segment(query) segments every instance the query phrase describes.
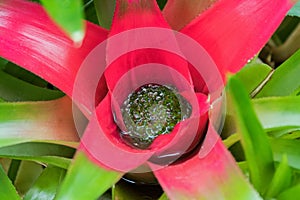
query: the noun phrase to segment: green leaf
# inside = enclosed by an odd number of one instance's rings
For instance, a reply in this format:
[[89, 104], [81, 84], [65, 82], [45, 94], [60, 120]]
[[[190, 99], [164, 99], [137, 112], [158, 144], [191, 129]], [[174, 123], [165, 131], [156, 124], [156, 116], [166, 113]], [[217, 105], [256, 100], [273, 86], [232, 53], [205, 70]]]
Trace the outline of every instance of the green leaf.
[[0, 70], [4, 69], [6, 64], [9, 62], [5, 59], [1, 57], [0, 58]]
[[82, 41], [85, 35], [85, 28], [83, 18], [83, 4], [81, 0], [41, 0], [42, 3], [48, 13], [51, 17], [68, 35], [75, 43], [76, 44], [80, 44]]
[[61, 145], [55, 144], [35, 142], [26, 142], [28, 143], [24, 143], [12, 145], [0, 148], [0, 157], [3, 158], [8, 158], [20, 160], [34, 161], [36, 162], [50, 164], [63, 168], [67, 169], [70, 164], [71, 159], [75, 151], [75, 149]]
[[249, 94], [251, 93], [253, 94], [259, 90], [258, 86], [263, 83], [263, 82], [268, 76], [272, 71], [272, 68], [269, 66], [265, 64], [259, 64], [255, 63], [253, 64], [249, 64], [242, 68], [236, 75], [238, 78], [243, 84], [246, 90]]
[[275, 197], [284, 190], [288, 188], [291, 184], [292, 178], [292, 172], [288, 164], [288, 160], [286, 155], [284, 155], [282, 159], [282, 160], [277, 168], [273, 178], [266, 194], [266, 197], [273, 198], [271, 197]]
[[26, 70], [20, 67], [13, 63], [10, 62], [6, 64], [4, 69], [1, 71], [3, 71], [8, 74], [17, 78], [33, 85], [35, 85], [43, 88], [48, 86], [48, 82], [47, 82], [41, 78], [34, 74], [29, 71]]
[[[286, 128], [273, 131], [270, 131], [267, 133], [271, 136], [276, 138], [277, 137], [285, 138], [286, 137], [292, 133], [296, 131], [300, 130], [300, 128], [296, 128], [298, 127], [294, 128]], [[294, 137], [293, 135], [292, 137]], [[296, 135], [295, 136], [296, 138]]]
[[289, 134], [283, 136], [280, 138], [287, 139], [299, 139], [300, 137], [300, 131], [296, 131], [294, 132], [293, 132]]
[[256, 96], [257, 97], [279, 96], [285, 96], [290, 95], [296, 90], [300, 87], [300, 81], [299, 77], [300, 71], [300, 50], [297, 51], [297, 52], [276, 69], [268, 81], [262, 89]]
[[[154, 173], [160, 184], [170, 199], [216, 199], [227, 199], [234, 200], [247, 199], [251, 200], [258, 199], [262, 199], [253, 187], [239, 169], [236, 162], [230, 153], [223, 144], [218, 135], [210, 126], [207, 132], [211, 139], [217, 141], [211, 151], [204, 157], [198, 154], [195, 154], [182, 162], [177, 163], [158, 170], [154, 170]], [[150, 162], [150, 166], [154, 167]], [[158, 169], [156, 165], [154, 169]]]
[[21, 162], [22, 161], [16, 160], [11, 160], [10, 166], [7, 174], [10, 179], [12, 182], [13, 184], [15, 180], [16, 179], [17, 173], [19, 169]]
[[300, 87], [292, 93], [292, 95], [299, 96], [300, 94]]
[[31, 161], [39, 163], [41, 163], [44, 165], [51, 165], [65, 169], [69, 169], [68, 168], [71, 163], [71, 159], [66, 158], [58, 156], [2, 156], [0, 157], [5, 158], [16, 159], [26, 161]]
[[100, 26], [101, 26], [107, 29], [110, 29], [112, 23], [113, 15], [114, 17], [114, 12], [116, 4], [116, 0], [94, 0], [95, 8], [97, 13], [98, 19]]
[[50, 200], [54, 199], [56, 192], [64, 177], [66, 172], [65, 170], [60, 168], [49, 166], [44, 170], [35, 183], [32, 188], [28, 191], [23, 199], [26, 200]]
[[37, 179], [39, 177], [43, 170], [44, 169], [43, 166], [38, 163], [26, 161], [22, 161], [20, 165], [16, 179], [14, 184], [20, 196], [22, 196], [27, 192]]
[[283, 44], [291, 34], [295, 28], [296, 28], [300, 21], [300, 18], [296, 17], [286, 16], [285, 18], [274, 34], [273, 33], [272, 40], [275, 42], [276, 46], [279, 46]]
[[[65, 180], [64, 180], [60, 189], [55, 199], [58, 200], [83, 199], [96, 199], [104, 193], [108, 189], [119, 180], [122, 175], [122, 173], [102, 168], [98, 165], [89, 159], [85, 153], [81, 151], [78, 151], [76, 157], [75, 155], [74, 161], [70, 167], [66, 176]], [[88, 189], [83, 189], [87, 187], [88, 185]]]
[[166, 194], [167, 193], [163, 193], [163, 195], [160, 195], [162, 196], [158, 199], [161, 200], [169, 200]]
[[287, 96], [283, 97], [272, 97], [256, 99], [252, 100], [254, 107], [255, 111], [263, 127], [268, 131], [272, 131], [286, 129], [300, 129], [300, 96]]
[[300, 169], [300, 140], [283, 139], [279, 138], [269, 138], [270, 141], [274, 156], [274, 160], [280, 162], [283, 156], [286, 155], [289, 162], [289, 165], [294, 168]]
[[78, 143], [66, 142], [62, 141], [48, 140], [38, 140], [34, 139], [20, 138], [6, 138], [2, 139], [1, 137], [0, 142], [0, 148], [15, 145], [30, 142], [37, 142], [44, 143], [55, 144], [68, 146], [74, 148], [76, 148], [78, 145]]
[[279, 200], [285, 200], [300, 199], [300, 184], [298, 185], [297, 185], [286, 190], [279, 195], [276, 199]]
[[28, 142], [31, 140], [27, 139], [23, 139], [17, 138], [19, 139], [14, 138], [2, 139], [1, 137], [0, 142], [0, 148], [2, 147], [11, 146], [9, 145], [14, 145], [22, 143]]
[[249, 174], [249, 170], [247, 161], [240, 161], [242, 162], [238, 162], [239, 169], [240, 168], [243, 172], [247, 177]]
[[228, 137], [224, 140], [223, 141], [224, 145], [228, 148], [229, 148], [233, 145], [240, 140], [240, 136], [239, 135], [235, 133], [236, 134], [233, 134]]
[[15, 145], [0, 148], [0, 157], [14, 156], [16, 157], [20, 156], [21, 157], [27, 157], [46, 156], [59, 156], [63, 157], [72, 158], [74, 154], [75, 150], [72, 148], [66, 146], [55, 144], [45, 143], [33, 142], [29, 142], [27, 143], [23, 143]]
[[42, 88], [31, 84], [12, 76], [1, 70], [0, 71], [0, 96], [3, 100], [15, 102], [18, 101], [35, 101], [52, 100], [64, 96], [64, 95], [61, 91], [55, 90], [51, 90], [46, 88]]
[[95, 9], [94, 2], [93, 0], [85, 0], [84, 3], [85, 19], [95, 24], [99, 24], [96, 11]]
[[234, 117], [237, 127], [238, 133], [241, 139], [241, 143], [243, 147], [249, 168], [250, 176], [251, 181], [256, 189], [262, 194], [265, 192], [272, 178], [274, 172], [273, 157], [270, 145], [267, 136], [257, 118], [255, 114], [254, 110], [247, 93], [245, 89], [239, 79], [235, 77], [231, 77], [228, 82], [227, 88], [229, 96], [229, 100], [234, 111]]
[[300, 17], [300, 2], [298, 2], [298, 3], [293, 6], [293, 7], [288, 13], [289, 16], [295, 16]]
[[19, 200], [21, 199], [18, 195], [16, 190], [13, 185], [9, 179], [6, 175], [1, 165], [0, 166], [0, 186], [1, 184], [0, 191], [0, 199], [6, 200]]
[[67, 144], [70, 142], [78, 142], [78, 136], [74, 125], [71, 100], [66, 97], [57, 100], [42, 102], [2, 103], [0, 103], [0, 147], [12, 143], [20, 143], [24, 140], [51, 140], [56, 143], [61, 142]]
[[167, 2], [167, 0], [157, 0], [157, 2], [161, 10], [163, 10], [163, 9]]

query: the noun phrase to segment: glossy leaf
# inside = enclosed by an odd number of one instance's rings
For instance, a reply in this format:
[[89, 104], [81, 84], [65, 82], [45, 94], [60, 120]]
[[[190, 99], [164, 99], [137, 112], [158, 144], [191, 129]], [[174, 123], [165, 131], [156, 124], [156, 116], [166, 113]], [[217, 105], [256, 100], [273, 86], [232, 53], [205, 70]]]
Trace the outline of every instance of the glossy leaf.
[[[121, 51], [126, 51], [125, 55], [120, 57], [117, 61], [112, 63], [105, 71], [105, 76], [108, 88], [112, 90], [116, 85], [122, 76], [135, 67], [141, 65], [151, 63], [157, 63], [169, 66], [170, 68], [178, 71], [187, 81], [191, 82], [191, 78], [188, 69], [188, 65], [186, 61], [177, 56], [166, 51], [156, 49], [150, 46], [160, 45], [161, 41], [161, 32], [157, 34], [157, 31], [162, 29], [153, 29], [156, 31], [152, 33], [147, 28], [151, 27], [164, 28], [169, 28], [169, 26], [163, 17], [155, 0], [144, 1], [146, 0], [137, 1], [118, 0], [116, 6], [116, 12], [110, 32], [109, 36], [113, 36], [122, 32], [137, 28], [146, 28], [147, 32], [140, 32], [132, 31], [130, 35], [132, 39], [128, 41], [121, 46], [108, 41], [107, 52], [107, 63], [112, 62], [116, 51], [117, 53], [121, 48]], [[175, 45], [171, 47], [179, 50], [174, 34], [171, 32], [169, 33], [164, 33], [164, 37], [168, 37], [166, 46]], [[141, 34], [154, 36], [151, 40], [147, 40], [147, 35], [144, 40], [147, 47], [139, 50], [135, 48], [141, 45], [139, 40], [135, 40], [134, 38], [139, 36]], [[161, 75], [165, 77], [167, 76], [172, 77], [171, 73], [166, 70], [165, 74]], [[138, 77], [133, 81], [138, 82]], [[158, 75], [156, 79], [161, 79]], [[147, 15], [142, 14], [147, 12]], [[128, 39], [127, 36], [124, 40]]]
[[286, 190], [280, 194], [277, 198], [277, 200], [284, 200], [299, 199], [300, 197], [300, 184], [297, 185]]
[[256, 89], [260, 89], [258, 87], [268, 76], [271, 73], [272, 69], [271, 67], [265, 64], [248, 64], [239, 71], [236, 75], [240, 80], [243, 84], [246, 90], [249, 94], [252, 94]]
[[18, 200], [22, 199], [18, 196], [18, 195], [16, 190], [11, 182], [7, 176], [1, 165], [0, 166], [0, 181], [1, 185], [0, 190], [0, 199]]
[[75, 43], [80, 44], [82, 41], [85, 35], [85, 28], [83, 18], [83, 9], [82, 0], [63, 0], [65, 1], [57, 0], [41, 0], [42, 3], [48, 13], [56, 23], [60, 25], [60, 26], [69, 36]]
[[275, 197], [284, 190], [288, 188], [291, 184], [292, 178], [292, 173], [291, 169], [288, 164], [288, 160], [286, 155], [285, 154], [282, 158], [282, 159], [277, 168], [273, 178], [266, 194], [266, 197], [269, 198]]
[[300, 87], [300, 81], [299, 77], [300, 71], [300, 50], [298, 50], [295, 54], [278, 67], [273, 74], [270, 79], [265, 85], [262, 89], [257, 95], [256, 97], [278, 96], [283, 96], [290, 95], [296, 90]]
[[283, 156], [286, 155], [288, 160], [289, 166], [294, 167], [292, 168], [300, 169], [300, 147], [299, 149], [300, 141], [298, 140], [285, 139], [275, 138], [270, 138], [270, 141], [271, 145], [274, 155], [274, 160], [279, 162], [281, 161]]
[[94, 0], [95, 7], [97, 12], [98, 19], [100, 26], [101, 26], [107, 29], [110, 29], [111, 26], [114, 13], [116, 4], [116, 0]]
[[264, 194], [269, 185], [272, 178], [274, 172], [273, 157], [271, 147], [268, 140], [267, 136], [262, 127], [258, 119], [255, 114], [254, 110], [247, 93], [245, 89], [242, 85], [240, 81], [235, 77], [230, 77], [228, 84], [228, 88], [229, 100], [233, 109], [235, 114], [234, 117], [236, 124], [238, 133], [241, 139], [241, 143], [244, 151], [249, 168], [250, 176], [251, 181], [256, 189], [262, 194]]
[[78, 146], [78, 142], [75, 143], [71, 142], [58, 141], [52, 140], [38, 140], [34, 139], [20, 138], [3, 138], [5, 139], [0, 139], [0, 148], [15, 145], [30, 142], [37, 142], [53, 144], [69, 146], [69, 147], [76, 148]]
[[65, 175], [65, 170], [60, 168], [49, 166], [44, 170], [35, 183], [31, 188], [26, 194], [23, 199], [26, 200], [50, 200], [54, 199], [56, 193], [58, 188], [62, 181]]
[[0, 142], [0, 147], [4, 147], [17, 144], [24, 143], [30, 141], [30, 139], [17, 139], [12, 138], [8, 139], [1, 139]]
[[[74, 161], [70, 167], [59, 191], [55, 199], [58, 200], [81, 199], [97, 199], [101, 195], [121, 178], [122, 174], [118, 172], [102, 168], [93, 162], [92, 158], [88, 158], [86, 154], [82, 151], [78, 151], [74, 159]], [[88, 189], [85, 188], [88, 186]]]
[[[204, 12], [181, 30], [181, 32], [191, 37], [204, 47], [215, 62], [219, 69], [225, 80], [225, 75], [227, 71], [235, 73], [240, 69], [263, 47], [278, 27], [288, 11], [293, 5], [290, 0], [246, 0], [242, 1], [230, 0], [220, 0], [212, 5], [212, 7]], [[176, 24], [176, 17], [174, 17], [174, 24]]]
[[[4, 0], [0, 2], [1, 15], [0, 18], [0, 56], [11, 61], [44, 79], [71, 97], [77, 73], [83, 61], [91, 50], [101, 42], [106, 39], [107, 35], [106, 31], [95, 25], [87, 22], [86, 36], [80, 48], [76, 48], [71, 40], [62, 33], [58, 27], [54, 24], [41, 6], [36, 3], [27, 1], [9, 0]], [[84, 102], [79, 102], [83, 104]]]
[[4, 147], [0, 148], [0, 156], [5, 156], [3, 157], [10, 156], [18, 156], [22, 157], [22, 156], [26, 157], [35, 156], [61, 156], [69, 158], [72, 158], [75, 151], [74, 149], [66, 146], [54, 144], [45, 143], [33, 142], [28, 142], [30, 143], [25, 143]]
[[220, 139], [218, 134], [213, 130], [209, 130], [210, 139], [212, 140], [217, 139], [217, 142], [211, 151], [206, 156], [202, 158], [197, 154], [187, 158], [184, 162], [173, 164], [161, 169], [154, 171], [156, 177], [169, 198], [174, 200], [191, 199], [230, 199], [235, 200], [246, 199], [248, 200], [261, 199], [258, 194], [247, 181], [243, 174], [241, 172], [231, 154], [227, 150]]
[[9, 158], [13, 159], [33, 161], [42, 163], [51, 164], [55, 165], [56, 166], [64, 168], [68, 168], [68, 167], [70, 163], [70, 159], [66, 159], [72, 157], [75, 151], [73, 148], [55, 144], [43, 143], [31, 142], [27, 142], [29, 143], [25, 143], [12, 145], [5, 147], [1, 147], [0, 150], [0, 157], [5, 158]]
[[287, 96], [283, 97], [278, 97], [264, 98], [254, 99], [252, 102], [256, 113], [258, 118], [264, 129], [268, 131], [280, 130], [287, 129], [291, 129], [300, 128], [300, 96]]
[[1, 140], [6, 139], [12, 139], [16, 140], [20, 139], [33, 140], [48, 140], [63, 141], [67, 144], [69, 142], [78, 142], [78, 137], [76, 129], [74, 125], [71, 100], [67, 97], [65, 97], [60, 99], [51, 101], [39, 102], [31, 102], [9, 103], [0, 103], [0, 139], [0, 147], [1, 145]]
[[198, 16], [204, 11], [211, 7], [216, 1], [217, 0], [200, 0], [202, 1], [196, 0], [168, 0], [166, 5], [164, 8], [163, 13], [166, 19], [172, 28], [176, 30], [180, 30], [181, 29], [188, 24]]
[[66, 158], [58, 156], [14, 156], [10, 155], [6, 156], [1, 155], [2, 158], [7, 158], [21, 160], [27, 161], [31, 161], [41, 163], [44, 165], [51, 165], [65, 169], [69, 169], [68, 168], [71, 162], [71, 159]]

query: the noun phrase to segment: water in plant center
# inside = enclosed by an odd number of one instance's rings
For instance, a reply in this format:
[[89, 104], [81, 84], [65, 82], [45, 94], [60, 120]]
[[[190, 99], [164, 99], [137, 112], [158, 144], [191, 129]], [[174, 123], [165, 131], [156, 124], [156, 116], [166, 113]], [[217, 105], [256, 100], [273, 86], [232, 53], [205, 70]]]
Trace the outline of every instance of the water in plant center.
[[176, 124], [182, 120], [187, 119], [191, 115], [192, 109], [191, 105], [172, 87], [155, 84], [148, 84], [141, 87], [129, 95], [122, 105], [121, 110], [125, 126], [126, 126], [126, 131], [120, 131], [121, 137], [125, 142], [131, 146], [141, 149], [147, 149], [152, 143], [155, 138], [162, 134], [167, 134], [171, 132]]

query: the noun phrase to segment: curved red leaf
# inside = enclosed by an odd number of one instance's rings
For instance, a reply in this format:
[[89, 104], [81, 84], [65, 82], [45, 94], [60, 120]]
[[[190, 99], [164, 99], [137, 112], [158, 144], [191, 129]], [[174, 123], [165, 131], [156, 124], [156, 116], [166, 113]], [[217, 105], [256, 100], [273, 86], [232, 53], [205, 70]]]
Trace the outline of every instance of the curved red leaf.
[[292, 5], [291, 0], [247, 0], [243, 1], [231, 0], [219, 0], [209, 9], [202, 14], [181, 30], [181, 32], [188, 35], [199, 42], [208, 52], [217, 65], [225, 80], [225, 75], [228, 71], [234, 73], [238, 71], [242, 67], [259, 51], [268, 40], [279, 25]]
[[[236, 164], [234, 159], [223, 144], [220, 137], [214, 147], [206, 157], [202, 158], [197, 154], [179, 163], [171, 165], [161, 169], [154, 171], [154, 173], [160, 184], [171, 200], [184, 199], [208, 199], [206, 200], [215, 199], [260, 199], [258, 194], [246, 180], [242, 173]], [[219, 137], [215, 131], [210, 127], [209, 131], [213, 132], [212, 137]], [[156, 169], [157, 165], [149, 164], [151, 168]]]
[[90, 120], [89, 124], [84, 133], [79, 150], [85, 151], [88, 156], [96, 163], [100, 166], [122, 172], [127, 172], [134, 169], [138, 166], [144, 163], [153, 153], [148, 150], [140, 150], [132, 148], [128, 146], [120, 139], [118, 127], [114, 121], [113, 114], [111, 110], [111, 96], [108, 94], [101, 102], [96, 109], [96, 114]]
[[[180, 51], [176, 44], [176, 40], [174, 35], [166, 21], [165, 21], [155, 0], [118, 0], [116, 6], [116, 10], [108, 40], [107, 51], [107, 61], [109, 66], [105, 73], [108, 86], [112, 91], [120, 78], [132, 69], [140, 65], [150, 63], [157, 63], [164, 64], [172, 70], [174, 69], [187, 79], [187, 81], [191, 83], [191, 79], [189, 74], [187, 62], [178, 56], [167, 52], [159, 47], [166, 46], [170, 49], [172, 48]], [[162, 28], [171, 30], [167, 33], [162, 33]], [[164, 76], [171, 76], [172, 71], [168, 74]]]
[[176, 30], [180, 30], [181, 29], [204, 11], [206, 10], [218, 0], [168, 0], [163, 10], [163, 13], [167, 21], [172, 28], [172, 29]]
[[71, 40], [66, 37], [63, 33], [49, 18], [41, 6], [35, 3], [18, 0], [1, 0], [0, 5], [0, 56], [13, 62], [43, 78], [71, 96], [77, 71], [88, 53], [97, 45], [107, 38], [107, 31], [91, 23], [87, 23], [87, 27], [86, 36], [80, 48], [76, 48]]

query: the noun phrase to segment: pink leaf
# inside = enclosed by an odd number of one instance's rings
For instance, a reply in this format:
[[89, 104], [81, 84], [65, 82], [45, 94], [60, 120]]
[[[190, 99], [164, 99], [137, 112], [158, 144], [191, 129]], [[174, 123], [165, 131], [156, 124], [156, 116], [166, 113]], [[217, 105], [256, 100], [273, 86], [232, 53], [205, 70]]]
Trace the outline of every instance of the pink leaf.
[[164, 8], [163, 13], [167, 21], [171, 27], [175, 30], [179, 30], [189, 23], [191, 21], [198, 16], [204, 11], [206, 10], [218, 0], [168, 0], [167, 3]]
[[238, 71], [242, 67], [259, 51], [272, 35], [281, 22], [292, 5], [291, 0], [246, 0], [242, 1], [234, 0], [218, 0], [212, 7], [202, 14], [181, 30], [181, 32], [186, 34], [196, 40], [206, 49], [217, 65], [225, 80], [225, 75], [227, 71], [234, 73]]
[[35, 3], [19, 0], [2, 0], [0, 3], [0, 56], [5, 58], [17, 64], [43, 78], [57, 87], [70, 96], [71, 96], [74, 82], [78, 69], [88, 53], [97, 45], [107, 38], [107, 31], [97, 26], [87, 22], [87, 29], [86, 36], [81, 47], [77, 49], [71, 40], [66, 37], [63, 33], [49, 18], [41, 6]]
[[[196, 153], [192, 156], [184, 160], [153, 172], [170, 199], [174, 200], [181, 199], [236, 199], [236, 200], [243, 199], [260, 199], [258, 194], [247, 181], [237, 166], [235, 161], [231, 154], [227, 151], [220, 138], [211, 151], [206, 157], [202, 158]], [[208, 130], [212, 132], [211, 137], [219, 137], [212, 127]], [[150, 165], [155, 170], [157, 166], [150, 164]]]
[[[163, 41], [176, 49], [176, 40], [172, 32], [168, 33], [168, 38], [159, 34], [159, 30], [155, 32], [156, 28], [161, 30], [163, 28], [168, 29], [170, 28], [166, 21], [165, 21], [155, 0], [118, 0], [116, 6], [116, 10], [111, 29], [109, 34], [110, 40], [108, 40], [107, 57], [108, 64], [111, 64], [106, 71], [105, 75], [109, 89], [113, 90], [115, 86], [120, 78], [130, 70], [140, 65], [148, 63], [159, 63], [168, 66], [170, 70], [174, 69], [187, 79], [187, 81], [191, 82], [191, 78], [188, 69], [188, 65], [186, 61], [178, 56], [171, 53], [169, 53], [158, 48], [154, 49], [154, 44], [159, 44]], [[115, 59], [117, 53], [123, 55]], [[141, 45], [149, 45], [145, 47], [141, 48]], [[148, 31], [149, 26], [150, 27], [154, 28]], [[171, 76], [171, 71], [168, 75]], [[150, 32], [153, 30], [154, 33]]]

